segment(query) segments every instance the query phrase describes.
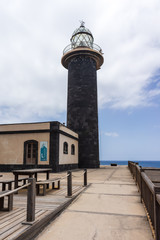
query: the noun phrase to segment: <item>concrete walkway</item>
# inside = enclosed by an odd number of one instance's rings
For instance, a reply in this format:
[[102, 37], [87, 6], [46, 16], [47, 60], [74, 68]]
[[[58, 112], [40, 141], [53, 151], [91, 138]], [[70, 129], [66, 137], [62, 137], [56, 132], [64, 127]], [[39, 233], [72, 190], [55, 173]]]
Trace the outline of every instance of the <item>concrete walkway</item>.
[[153, 240], [151, 232], [143, 206], [140, 202], [140, 197], [135, 184], [127, 167], [128, 166], [121, 166], [113, 167], [107, 166], [97, 170], [88, 170], [88, 182], [92, 184], [52, 223], [37, 237], [37, 240], [49, 240], [53, 239], [60, 240], [136, 240]]

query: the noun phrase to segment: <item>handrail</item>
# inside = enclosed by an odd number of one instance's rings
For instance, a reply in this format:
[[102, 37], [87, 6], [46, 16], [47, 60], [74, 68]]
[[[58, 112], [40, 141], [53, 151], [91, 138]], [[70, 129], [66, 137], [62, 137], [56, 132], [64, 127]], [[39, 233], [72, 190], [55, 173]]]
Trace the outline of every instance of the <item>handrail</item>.
[[[27, 214], [26, 221], [29, 222], [33, 222], [35, 219], [35, 205], [36, 187], [36, 179], [34, 178], [28, 178], [28, 181], [30, 181], [26, 184], [13, 190], [1, 194], [0, 198], [6, 197], [4, 196], [12, 195], [13, 198], [13, 194], [26, 187], [28, 187], [27, 198]], [[72, 171], [68, 171], [67, 175], [64, 176], [60, 178], [53, 180], [53, 182], [59, 181], [64, 179], [67, 178], [67, 196], [70, 197], [72, 196]], [[84, 182], [83, 186], [87, 186], [87, 169], [84, 169], [83, 175], [82, 173], [81, 176], [84, 175]], [[80, 176], [75, 176], [78, 177]], [[47, 183], [47, 180], [46, 181]]]
[[72, 175], [74, 177], [79, 177], [83, 176], [85, 172], [83, 172], [83, 173], [77, 176], [75, 174], [74, 176], [72, 172]]
[[61, 180], [62, 178], [62, 180], [68, 177], [69, 175], [68, 173], [66, 176], [59, 178]]
[[147, 170], [156, 171], [160, 171], [160, 168], [156, 168], [148, 167], [143, 167], [143, 170]]
[[[72, 171], [68, 171], [67, 182], [67, 196], [70, 197], [72, 196]], [[87, 186], [87, 169], [84, 169], [84, 171], [82, 175], [81, 176], [84, 175], [84, 181], [83, 179], [84, 183], [83, 186]], [[75, 176], [78, 177], [79, 177], [79, 176]]]
[[154, 184], [152, 182], [144, 172], [141, 173], [143, 179], [146, 183], [152, 193], [154, 194]]
[[73, 44], [70, 44], [65, 47], [63, 51], [63, 55], [68, 52], [75, 49], [82, 48], [87, 48], [95, 50], [101, 53], [101, 55], [102, 53], [103, 55], [102, 50], [97, 44], [93, 43], [92, 46], [78, 46], [74, 47]]
[[140, 166], [136, 164], [136, 167], [139, 172], [141, 171], [141, 170]]
[[72, 177], [80, 177], [84, 175], [84, 173], [78, 176], [72, 174]]
[[[72, 172], [72, 177], [79, 177], [84, 175], [85, 173], [85, 171], [83, 171], [83, 173], [77, 176], [75, 175], [73, 175], [73, 172], [79, 172], [83, 170], [79, 170], [77, 171], [70, 171]], [[64, 179], [68, 177], [69, 175], [68, 173], [67, 175], [60, 178], [57, 178], [55, 181]]]
[[0, 195], [0, 198], [7, 196], [11, 194], [13, 194], [22, 189], [29, 186], [30, 185], [32, 184], [30, 183], [28, 183], [24, 185], [13, 190], [8, 191], [5, 193]]
[[71, 170], [73, 172], [71, 173], [76, 172], [80, 172], [84, 170], [85, 169], [75, 169]]
[[[36, 183], [36, 179], [34, 178], [28, 178], [28, 183], [24, 185], [13, 190], [8, 191], [1, 194], [0, 197], [0, 198], [4, 198], [5, 196], [9, 196], [8, 199], [8, 209], [9, 211], [13, 209], [13, 194], [26, 187], [28, 187], [27, 196], [27, 212], [26, 221], [29, 222], [33, 222], [35, 219], [35, 199]], [[2, 202], [2, 210], [4, 206], [4, 199]]]
[[[140, 188], [139, 188], [141, 195], [141, 200], [144, 203], [151, 220], [154, 230], [155, 240], [159, 240], [160, 238], [160, 215], [159, 217], [160, 209], [160, 187], [154, 185], [154, 184], [150, 179], [145, 172], [145, 171], [150, 170], [154, 170], [152, 171], [159, 170], [160, 172], [160, 168], [141, 168], [134, 162], [128, 161], [128, 166], [130, 170], [130, 171], [135, 179], [135, 181], [140, 183]], [[146, 184], [146, 186], [145, 186], [143, 182], [147, 183]], [[137, 176], [137, 170], [139, 173]], [[149, 189], [150, 191], [147, 190]]]

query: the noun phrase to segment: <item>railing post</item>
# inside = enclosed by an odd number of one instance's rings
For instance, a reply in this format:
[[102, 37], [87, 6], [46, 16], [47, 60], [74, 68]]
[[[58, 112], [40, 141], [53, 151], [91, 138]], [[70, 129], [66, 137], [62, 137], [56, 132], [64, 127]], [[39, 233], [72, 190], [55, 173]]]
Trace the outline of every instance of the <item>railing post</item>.
[[87, 186], [87, 169], [84, 169], [84, 186]]
[[153, 195], [154, 199], [154, 222], [155, 236], [155, 240], [158, 240], [157, 235], [157, 218], [156, 209], [157, 211], [156, 206], [156, 188], [154, 185], [154, 197]]
[[160, 187], [154, 186], [154, 222], [155, 236], [156, 237], [155, 240], [159, 240], [160, 238], [159, 234], [158, 233], [158, 226], [159, 228], [158, 223], [158, 216], [159, 218], [157, 211], [157, 205], [156, 194], [158, 194], [159, 193], [160, 195]]
[[29, 178], [28, 181], [28, 183], [32, 183], [28, 186], [27, 203], [27, 222], [33, 222], [35, 219], [35, 204], [36, 188], [36, 179], [34, 178]]
[[137, 183], [137, 167], [138, 163], [136, 161], [136, 185]]
[[140, 167], [140, 187], [141, 201], [142, 204], [143, 193], [142, 182], [142, 174], [143, 170], [141, 166]]
[[67, 195], [68, 197], [72, 196], [72, 173], [73, 172], [69, 171], [67, 173], [68, 177], [67, 175]]

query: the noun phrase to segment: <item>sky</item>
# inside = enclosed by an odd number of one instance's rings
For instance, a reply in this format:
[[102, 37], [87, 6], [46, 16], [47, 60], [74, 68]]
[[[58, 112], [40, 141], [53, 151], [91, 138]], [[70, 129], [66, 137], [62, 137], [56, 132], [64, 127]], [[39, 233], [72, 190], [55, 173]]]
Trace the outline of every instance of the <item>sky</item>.
[[66, 122], [67, 94], [67, 71], [61, 64], [61, 58], [63, 54], [63, 50], [70, 42], [73, 31], [80, 26], [80, 20], [84, 21], [86, 26], [92, 33], [94, 37], [94, 42], [102, 48], [104, 55], [104, 63], [97, 73], [99, 121], [100, 160], [160, 160], [160, 54], [160, 0], [93, 0], [69, 1], [59, 0], [0, 0], [0, 124], [28, 122], [55, 121]]

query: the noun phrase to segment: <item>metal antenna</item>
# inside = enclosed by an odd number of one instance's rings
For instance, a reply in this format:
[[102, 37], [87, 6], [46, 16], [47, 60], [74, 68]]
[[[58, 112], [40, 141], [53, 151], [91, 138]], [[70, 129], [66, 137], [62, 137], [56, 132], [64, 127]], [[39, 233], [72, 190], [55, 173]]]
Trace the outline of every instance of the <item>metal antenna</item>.
[[82, 20], [80, 20], [81, 25], [79, 26], [84, 27], [85, 22]]

